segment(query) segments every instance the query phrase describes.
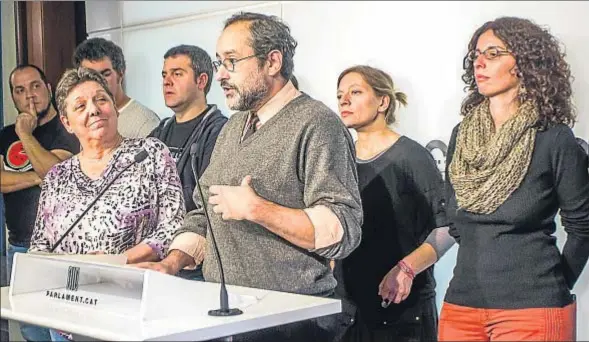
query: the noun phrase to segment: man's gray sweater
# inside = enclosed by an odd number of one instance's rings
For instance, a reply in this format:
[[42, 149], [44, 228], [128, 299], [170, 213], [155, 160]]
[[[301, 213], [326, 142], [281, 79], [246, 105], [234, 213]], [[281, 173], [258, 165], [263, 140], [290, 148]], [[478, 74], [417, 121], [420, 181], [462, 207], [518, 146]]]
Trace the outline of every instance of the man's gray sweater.
[[[331, 293], [337, 284], [329, 265], [329, 259], [338, 259], [347, 256], [359, 245], [361, 237], [361, 226], [363, 217], [356, 170], [354, 145], [350, 134], [337, 115], [322, 103], [303, 94], [290, 102], [270, 119], [256, 133], [240, 143], [249, 112], [238, 112], [231, 117], [219, 135], [208, 167], [200, 179], [205, 199], [208, 200], [208, 188], [213, 185], [228, 185], [237, 186], [246, 175], [252, 175], [252, 186], [259, 196], [285, 207], [302, 209], [318, 205], [326, 206], [337, 216], [343, 228], [343, 236], [340, 242], [322, 249], [308, 250], [298, 247], [263, 227], [250, 221], [224, 220], [208, 206], [211, 222], [223, 263], [227, 283], [236, 285], [311, 295], [326, 295]], [[185, 219], [183, 228], [177, 233], [194, 232], [206, 238], [207, 232], [206, 220], [197, 188], [192, 196], [198, 208], [188, 213]], [[203, 269], [206, 281], [220, 282], [220, 276], [211, 241], [207, 240]]]

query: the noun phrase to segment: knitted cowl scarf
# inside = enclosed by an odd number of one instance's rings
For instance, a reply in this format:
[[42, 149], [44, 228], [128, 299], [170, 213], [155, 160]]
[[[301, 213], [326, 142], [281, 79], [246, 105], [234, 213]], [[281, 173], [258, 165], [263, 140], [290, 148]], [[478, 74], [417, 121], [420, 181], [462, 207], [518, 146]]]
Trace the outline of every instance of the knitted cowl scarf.
[[526, 174], [530, 164], [534, 146], [537, 129], [535, 125], [538, 120], [538, 110], [534, 103], [528, 99], [520, 105], [515, 115], [506, 121], [496, 133], [490, 112], [488, 99], [487, 99], [471, 109], [461, 122], [456, 140], [456, 146], [452, 161], [449, 168], [449, 177], [455, 191], [458, 208], [471, 212], [481, 214], [489, 214], [494, 212], [519, 186]]

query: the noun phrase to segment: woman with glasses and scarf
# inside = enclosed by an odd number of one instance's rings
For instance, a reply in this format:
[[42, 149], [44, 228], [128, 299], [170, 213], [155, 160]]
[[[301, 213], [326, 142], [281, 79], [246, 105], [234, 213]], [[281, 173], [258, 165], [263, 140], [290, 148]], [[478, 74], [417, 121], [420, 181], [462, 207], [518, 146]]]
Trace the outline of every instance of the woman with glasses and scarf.
[[[571, 97], [571, 72], [557, 41], [547, 30], [526, 19], [503, 17], [486, 23], [476, 30], [468, 46], [470, 52], [465, 59], [463, 80], [467, 83], [469, 91], [461, 110], [464, 119], [453, 131], [447, 155], [447, 213], [450, 224], [450, 233], [459, 244], [457, 261], [441, 312], [438, 340], [492, 340], [575, 340], [575, 300], [571, 291], [589, 256], [589, 186], [588, 159], [576, 141], [571, 128], [575, 120]], [[561, 254], [556, 244], [555, 216], [559, 209], [564, 230], [569, 234]]]

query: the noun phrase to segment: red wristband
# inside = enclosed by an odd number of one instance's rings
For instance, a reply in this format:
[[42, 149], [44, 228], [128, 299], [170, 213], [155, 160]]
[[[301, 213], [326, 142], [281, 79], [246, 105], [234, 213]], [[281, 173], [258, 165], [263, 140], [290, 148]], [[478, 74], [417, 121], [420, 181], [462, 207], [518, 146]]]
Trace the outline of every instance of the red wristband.
[[399, 268], [405, 273], [413, 280], [415, 277], [415, 273], [411, 267], [403, 260], [400, 260], [398, 263]]

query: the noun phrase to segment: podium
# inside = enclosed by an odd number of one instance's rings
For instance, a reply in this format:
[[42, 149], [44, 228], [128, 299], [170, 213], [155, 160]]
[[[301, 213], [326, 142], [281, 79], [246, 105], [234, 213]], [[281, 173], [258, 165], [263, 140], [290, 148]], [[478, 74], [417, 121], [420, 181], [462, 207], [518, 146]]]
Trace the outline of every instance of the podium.
[[0, 316], [4, 319], [19, 321], [69, 332], [76, 338], [116, 341], [121, 340], [131, 341], [152, 340], [199, 341], [227, 337], [241, 333], [337, 313], [341, 311], [341, 304], [339, 300], [238, 286], [227, 285], [230, 307], [237, 307], [243, 311], [242, 315], [227, 317], [213, 317], [208, 315], [208, 311], [219, 307], [219, 284], [187, 280], [153, 271], [118, 264], [111, 256], [63, 257], [48, 255], [16, 254], [11, 277], [11, 286], [1, 288], [1, 307]]

